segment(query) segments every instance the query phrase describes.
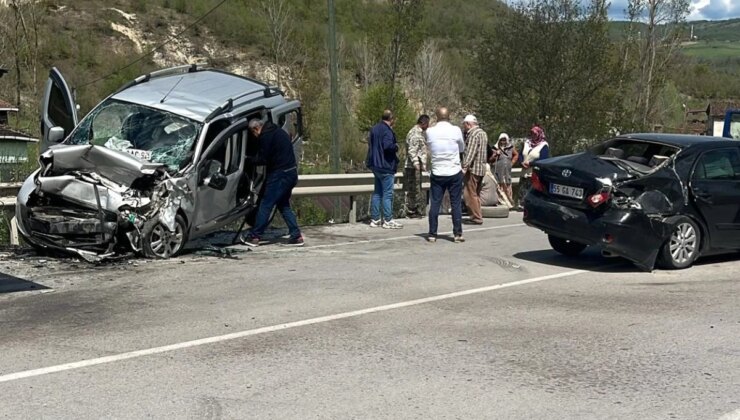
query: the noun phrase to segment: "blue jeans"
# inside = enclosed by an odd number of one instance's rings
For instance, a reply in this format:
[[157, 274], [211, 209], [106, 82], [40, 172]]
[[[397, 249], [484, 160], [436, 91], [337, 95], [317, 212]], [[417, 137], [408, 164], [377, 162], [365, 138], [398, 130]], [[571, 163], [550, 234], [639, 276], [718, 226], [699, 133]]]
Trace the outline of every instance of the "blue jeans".
[[372, 220], [381, 220], [381, 200], [382, 202], [382, 210], [384, 221], [390, 221], [393, 217], [392, 207], [393, 197], [393, 186], [395, 174], [391, 173], [384, 173], [373, 171], [375, 179], [374, 184], [374, 191], [372, 195], [370, 213]]
[[294, 239], [301, 236], [296, 217], [290, 206], [290, 200], [293, 188], [296, 186], [298, 178], [296, 169], [285, 171], [277, 171], [267, 174], [265, 185], [264, 194], [260, 203], [254, 227], [251, 230], [251, 235], [260, 238], [268, 226], [273, 208], [277, 207], [289, 229], [290, 237]]
[[439, 212], [445, 191], [449, 191], [450, 200], [452, 208], [453, 234], [456, 236], [462, 235], [462, 210], [461, 203], [463, 180], [463, 175], [461, 171], [458, 174], [450, 176], [436, 176], [432, 174], [430, 180], [430, 184], [431, 202], [429, 216], [429, 235], [436, 236], [438, 228], [438, 220]]

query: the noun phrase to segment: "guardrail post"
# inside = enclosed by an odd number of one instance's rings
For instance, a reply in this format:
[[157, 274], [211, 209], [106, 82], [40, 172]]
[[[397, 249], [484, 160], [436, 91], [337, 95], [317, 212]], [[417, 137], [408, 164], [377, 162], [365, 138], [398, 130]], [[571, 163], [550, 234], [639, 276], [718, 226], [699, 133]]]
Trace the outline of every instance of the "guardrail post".
[[351, 195], [350, 194], [349, 201], [350, 210], [349, 215], [349, 223], [354, 225], [357, 221], [357, 204], [355, 198], [355, 196]]
[[10, 244], [16, 246], [20, 245], [18, 229], [16, 216], [14, 216], [10, 221]]

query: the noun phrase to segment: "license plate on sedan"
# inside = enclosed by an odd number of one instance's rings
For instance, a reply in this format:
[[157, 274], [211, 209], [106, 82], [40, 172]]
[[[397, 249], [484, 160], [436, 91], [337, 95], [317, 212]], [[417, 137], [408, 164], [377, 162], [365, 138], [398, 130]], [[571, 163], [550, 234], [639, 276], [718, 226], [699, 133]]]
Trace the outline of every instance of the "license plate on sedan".
[[584, 192], [583, 188], [569, 186], [558, 184], [551, 183], [549, 186], [549, 192], [552, 194], [564, 196], [579, 199], [583, 199]]

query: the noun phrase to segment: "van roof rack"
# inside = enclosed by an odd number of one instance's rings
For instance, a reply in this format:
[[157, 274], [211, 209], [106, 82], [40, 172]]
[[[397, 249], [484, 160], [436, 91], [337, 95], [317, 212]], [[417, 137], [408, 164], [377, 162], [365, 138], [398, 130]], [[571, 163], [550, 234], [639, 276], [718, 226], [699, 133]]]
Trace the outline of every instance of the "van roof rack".
[[114, 93], [118, 93], [131, 87], [139, 84], [148, 82], [153, 79], [177, 74], [192, 73], [205, 70], [207, 68], [196, 63], [194, 64], [182, 65], [163, 69], [142, 75], [127, 83]]

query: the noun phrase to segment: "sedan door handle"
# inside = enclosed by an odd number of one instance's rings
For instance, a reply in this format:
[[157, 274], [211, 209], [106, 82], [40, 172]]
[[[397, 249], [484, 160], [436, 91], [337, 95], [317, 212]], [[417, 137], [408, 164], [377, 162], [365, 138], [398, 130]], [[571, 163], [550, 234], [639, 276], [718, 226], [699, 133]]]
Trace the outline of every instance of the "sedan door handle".
[[702, 191], [695, 191], [695, 194], [697, 197], [704, 198], [708, 199], [712, 197], [712, 196], [710, 193]]
[[713, 195], [708, 192], [700, 190], [694, 190], [694, 194], [697, 198], [698, 199], [703, 201], [709, 204], [712, 204], [712, 196]]

